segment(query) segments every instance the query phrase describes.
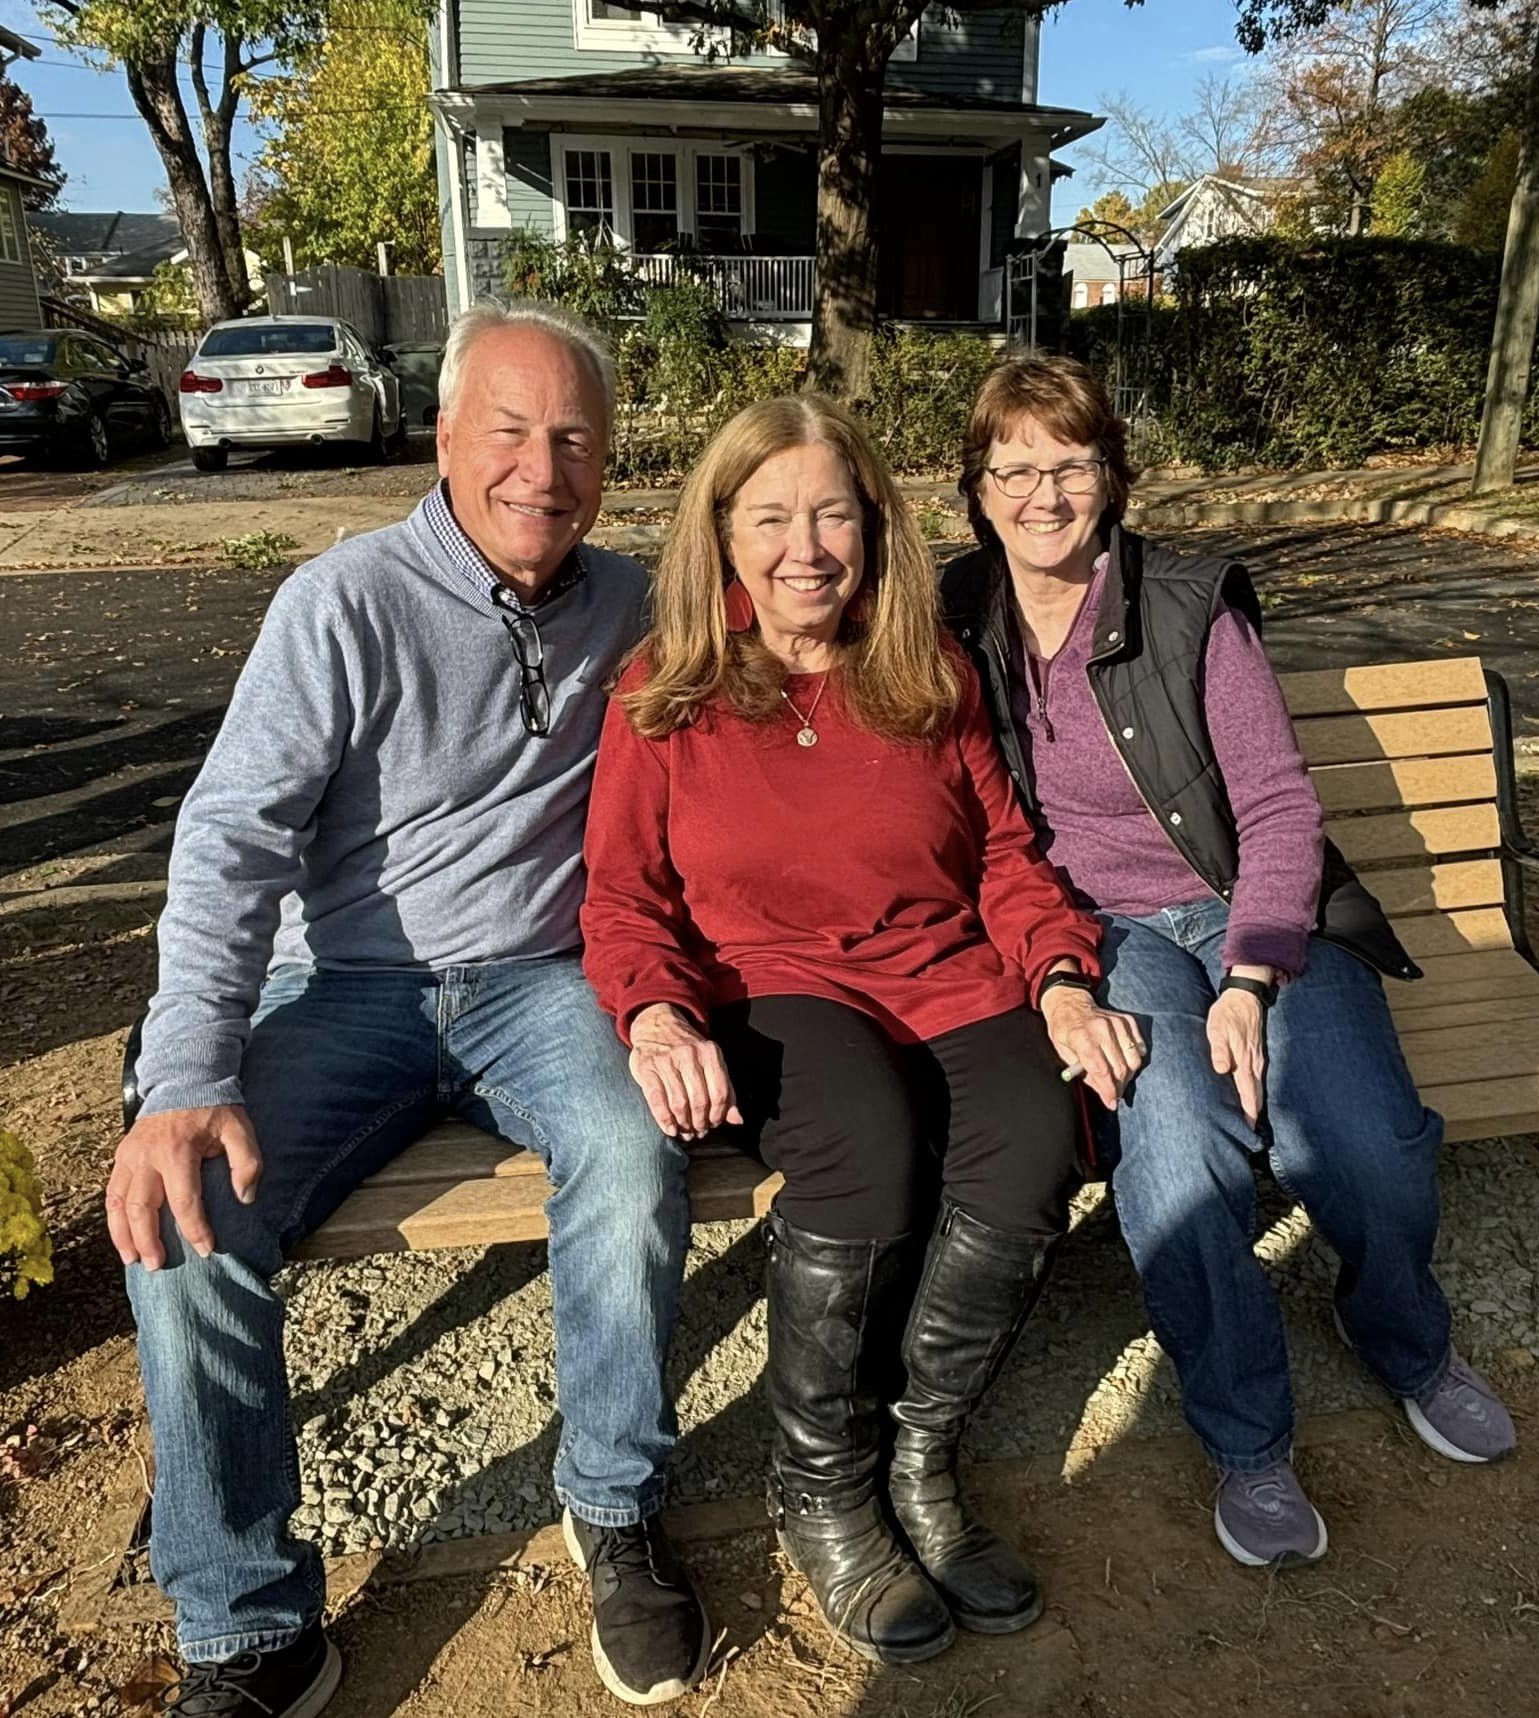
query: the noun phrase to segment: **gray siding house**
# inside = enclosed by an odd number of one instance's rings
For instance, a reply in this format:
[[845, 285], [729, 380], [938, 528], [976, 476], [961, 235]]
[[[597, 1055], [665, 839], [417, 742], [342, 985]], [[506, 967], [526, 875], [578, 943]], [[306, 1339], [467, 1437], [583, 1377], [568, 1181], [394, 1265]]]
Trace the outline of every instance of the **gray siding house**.
[[23, 197], [24, 188], [39, 182], [32, 176], [22, 172], [0, 156], [0, 331], [23, 331], [41, 328], [43, 323], [28, 240]]
[[[817, 114], [816, 77], [793, 59], [767, 53], [712, 60], [690, 48], [691, 28], [669, 26], [604, 0], [444, 0], [432, 41], [438, 173], [445, 211], [445, 273], [450, 312], [501, 289], [503, 246], [519, 228], [554, 237], [602, 230], [633, 253], [643, 278], [663, 284], [686, 252], [707, 270], [731, 319], [794, 339], [804, 336], [813, 301]], [[1103, 123], [1088, 113], [1038, 103], [1038, 25], [1017, 11], [984, 12], [948, 22], [938, 6], [924, 16], [888, 68], [880, 208], [880, 313], [897, 319], [993, 326], [1003, 321], [1004, 259], [1013, 242], [1048, 229], [1053, 150]]]

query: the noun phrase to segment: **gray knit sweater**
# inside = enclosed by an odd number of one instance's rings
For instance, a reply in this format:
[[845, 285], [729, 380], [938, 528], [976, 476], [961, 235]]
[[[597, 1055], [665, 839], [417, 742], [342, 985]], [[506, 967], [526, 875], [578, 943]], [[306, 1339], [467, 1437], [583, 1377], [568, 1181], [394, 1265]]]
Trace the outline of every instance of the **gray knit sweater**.
[[532, 739], [522, 725], [513, 645], [493, 598], [507, 594], [458, 526], [439, 488], [403, 523], [343, 543], [297, 569], [276, 593], [207, 761], [179, 811], [166, 907], [159, 924], [160, 971], [138, 1069], [147, 1112], [240, 1101], [240, 1069], [254, 1005], [268, 967], [295, 961], [342, 968], [427, 968], [532, 958], [577, 947], [586, 807], [609, 676], [640, 632], [646, 573], [634, 560], [584, 546], [576, 552], [581, 575], [534, 609], [552, 698], [552, 733]]

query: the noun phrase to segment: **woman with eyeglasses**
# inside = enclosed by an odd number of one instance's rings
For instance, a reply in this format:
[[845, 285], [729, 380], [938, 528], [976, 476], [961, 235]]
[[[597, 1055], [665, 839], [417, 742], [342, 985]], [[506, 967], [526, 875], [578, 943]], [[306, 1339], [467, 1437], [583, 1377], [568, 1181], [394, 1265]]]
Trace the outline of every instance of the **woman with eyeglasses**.
[[1076, 910], [1037, 852], [995, 750], [973, 670], [939, 632], [933, 569], [920, 531], [863, 430], [833, 403], [808, 395], [750, 405], [716, 436], [687, 483], [655, 580], [655, 624], [620, 681], [600, 747], [587, 839], [586, 972], [631, 1051], [631, 1068], [665, 1131], [696, 1140], [724, 1122], [785, 1179], [769, 1221], [769, 1392], [777, 1427], [769, 1499], [782, 1544], [836, 1632], [871, 1659], [912, 1663], [945, 1649], [958, 1625], [995, 1634], [1022, 1628], [1041, 1613], [1036, 1580], [1017, 1552], [961, 1509], [954, 1466], [964, 1426], [1014, 1344], [1065, 1224], [1079, 1122], [1059, 1063], [1077, 1063], [1110, 1103], [1141, 1053], [1132, 1023], [1097, 1007], [1086, 988], [1099, 972], [1094, 919]]
[[977, 665], [1004, 758], [1048, 857], [1103, 925], [1101, 1001], [1140, 1022], [1149, 1057], [1098, 1126], [1120, 1222], [1141, 1277], [1152, 1327], [1180, 1374], [1188, 1420], [1221, 1473], [1213, 1517], [1220, 1542], [1242, 1564], [1270, 1567], [1322, 1557], [1328, 1532], [1290, 1465], [1294, 1420], [1280, 1307], [1253, 1252], [1253, 1159], [1262, 1153], [1341, 1258], [1334, 1302], [1338, 1329], [1435, 1451], [1460, 1462], [1488, 1462], [1513, 1448], [1513, 1424], [1488, 1383], [1452, 1349], [1449, 1307], [1432, 1273], [1441, 1119], [1422, 1106], [1399, 1048], [1380, 977], [1419, 977], [1382, 912], [1323, 834], [1321, 809], [1259, 636], [1259, 608], [1244, 570], [1230, 559], [1182, 556], [1129, 532], [1121, 523], [1133, 477], [1121, 424], [1100, 381], [1073, 359], [1010, 360], [987, 376], [970, 417], [960, 481], [982, 548], [947, 567], [942, 586], [947, 619]]

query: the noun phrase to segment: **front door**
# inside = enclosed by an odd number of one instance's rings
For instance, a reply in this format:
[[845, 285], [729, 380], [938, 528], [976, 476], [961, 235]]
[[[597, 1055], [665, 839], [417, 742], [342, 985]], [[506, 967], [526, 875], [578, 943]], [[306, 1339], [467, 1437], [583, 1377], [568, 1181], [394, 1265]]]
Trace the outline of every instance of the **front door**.
[[878, 310], [882, 316], [907, 320], [976, 321], [978, 314], [982, 162], [976, 157], [893, 154], [882, 159], [877, 230], [879, 249]]

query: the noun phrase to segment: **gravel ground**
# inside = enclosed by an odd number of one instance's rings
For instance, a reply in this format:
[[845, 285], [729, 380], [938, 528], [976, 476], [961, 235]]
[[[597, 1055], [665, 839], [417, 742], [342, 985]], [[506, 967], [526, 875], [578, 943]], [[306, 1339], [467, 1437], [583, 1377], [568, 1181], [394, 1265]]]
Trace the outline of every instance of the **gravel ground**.
[[[558, 1514], [549, 1474], [556, 1431], [549, 1286], [540, 1245], [291, 1268], [282, 1280], [290, 1311], [289, 1348], [304, 1489], [296, 1526], [334, 1555], [380, 1545], [398, 1547], [549, 1522]], [[1132, 1435], [1166, 1435], [1183, 1427], [1174, 1373], [1146, 1328], [1136, 1284], [1103, 1187], [1080, 1195], [1073, 1235], [1016, 1355], [969, 1437], [973, 1458], [1030, 1457], [1049, 1471], [1075, 1472], [1102, 1446]], [[760, 1385], [765, 1331], [758, 1227], [742, 1222], [697, 1227], [674, 1361], [682, 1438], [671, 1476], [673, 1501], [753, 1495], [763, 1483], [771, 1431]], [[1533, 1143], [1492, 1142], [1450, 1149], [1443, 1170], [1445, 1220], [1438, 1261], [1464, 1351], [1495, 1367], [1532, 1366], [1539, 1357], [1539, 1313], [1534, 1250], [1539, 1232], [1539, 1151]], [[1264, 1183], [1260, 1252], [1283, 1298], [1301, 1415], [1387, 1404], [1387, 1399], [1337, 1341], [1330, 1321], [1331, 1255], [1303, 1215]]]

